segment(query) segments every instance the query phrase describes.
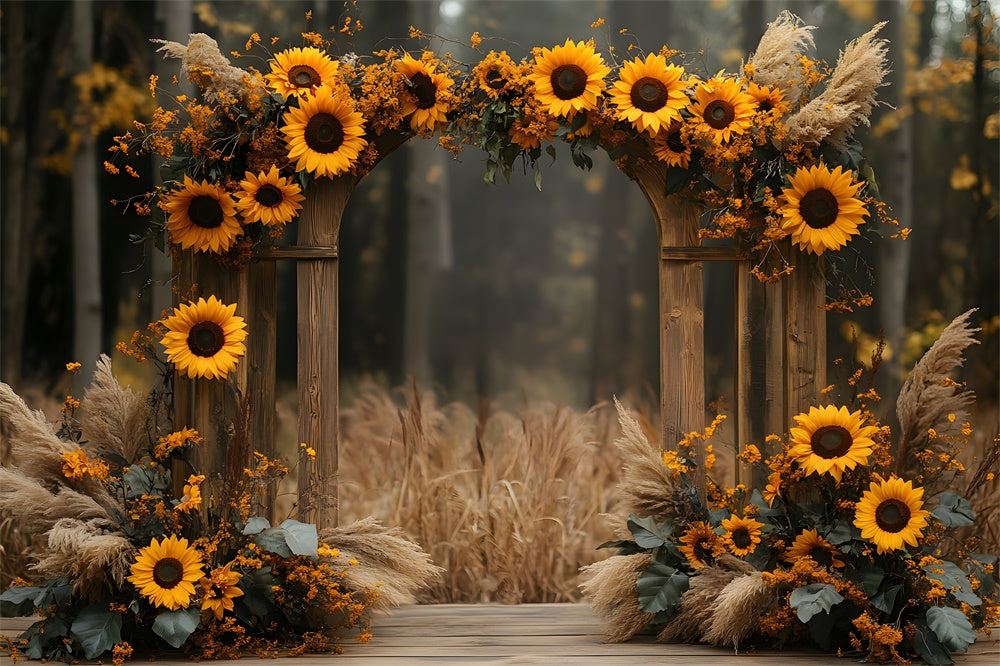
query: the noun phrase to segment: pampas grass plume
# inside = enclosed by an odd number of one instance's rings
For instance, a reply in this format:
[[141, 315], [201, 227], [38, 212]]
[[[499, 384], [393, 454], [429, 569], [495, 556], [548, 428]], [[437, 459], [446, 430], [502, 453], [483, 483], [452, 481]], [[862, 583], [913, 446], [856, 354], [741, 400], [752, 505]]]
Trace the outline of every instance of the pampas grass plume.
[[617, 555], [581, 568], [581, 577], [583, 581], [580, 586], [594, 613], [605, 619], [605, 641], [610, 642], [622, 642], [628, 640], [645, 627], [653, 618], [655, 614], [643, 612], [638, 603], [637, 581], [650, 562], [650, 555], [645, 553], [637, 553], [630, 555]]
[[785, 98], [794, 103], [801, 94], [800, 86], [796, 83], [799, 77], [797, 57], [814, 46], [813, 31], [816, 26], [805, 26], [801, 18], [786, 10], [781, 12], [775, 20], [769, 24], [761, 38], [758, 46], [747, 62], [752, 68], [751, 80], [759, 85], [769, 87], [777, 87], [785, 91]]
[[712, 607], [711, 621], [703, 639], [713, 645], [738, 647], [743, 640], [753, 634], [760, 616], [771, 604], [774, 593], [764, 580], [759, 572], [736, 577], [724, 587]]
[[92, 384], [84, 394], [84, 413], [81, 422], [83, 437], [88, 443], [89, 451], [104, 449], [130, 461], [135, 459], [141, 445], [147, 441], [148, 404], [145, 398], [129, 387], [122, 387], [113, 373], [110, 358], [102, 353], [98, 361]]

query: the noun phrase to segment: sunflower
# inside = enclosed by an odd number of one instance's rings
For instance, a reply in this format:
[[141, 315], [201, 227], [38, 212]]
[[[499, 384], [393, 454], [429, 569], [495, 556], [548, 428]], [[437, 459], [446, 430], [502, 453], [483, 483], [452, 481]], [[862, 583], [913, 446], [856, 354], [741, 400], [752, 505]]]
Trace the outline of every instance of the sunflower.
[[768, 476], [765, 488], [762, 492], [762, 496], [770, 508], [773, 505], [774, 499], [780, 497], [781, 483], [781, 472], [774, 472]]
[[506, 51], [496, 52], [491, 50], [488, 55], [473, 68], [471, 75], [477, 88], [492, 99], [497, 99], [504, 93], [516, 90], [522, 78], [520, 67], [510, 57]]
[[213, 295], [207, 300], [200, 297], [197, 303], [189, 302], [174, 309], [174, 314], [162, 321], [168, 331], [159, 342], [164, 346], [168, 360], [174, 363], [180, 373], [186, 373], [188, 377], [225, 378], [229, 372], [235, 368], [237, 359], [245, 353], [246, 325], [242, 317], [234, 316], [236, 304], [225, 305]]
[[191, 510], [200, 507], [202, 503], [202, 497], [199, 485], [205, 481], [205, 475], [189, 475], [187, 483], [183, 488], [183, 495], [180, 501], [174, 508], [177, 511], [187, 512]]
[[339, 65], [321, 50], [313, 47], [293, 48], [277, 53], [270, 62], [271, 73], [265, 76], [267, 86], [286, 97], [297, 96], [305, 92], [310, 92], [322, 85], [330, 86], [334, 83]]
[[317, 176], [334, 176], [349, 171], [368, 142], [363, 138], [365, 121], [362, 115], [354, 110], [350, 103], [324, 85], [316, 89], [315, 94], [303, 96], [298, 107], [289, 109], [284, 117], [285, 124], [281, 131], [285, 134], [289, 150], [288, 158], [293, 161], [297, 160], [295, 168], [299, 171], [305, 170]]
[[761, 528], [765, 524], [750, 518], [739, 518], [734, 514], [728, 519], [723, 519], [721, 524], [726, 533], [723, 537], [725, 543], [734, 555], [742, 557], [753, 553], [756, 547], [761, 541]]
[[756, 105], [756, 112], [769, 112], [775, 110], [781, 112], [787, 109], [784, 103], [784, 93], [780, 88], [763, 86], [753, 82], [750, 82], [747, 89], [747, 94], [752, 97]]
[[784, 218], [782, 229], [791, 234], [792, 241], [798, 244], [800, 249], [821, 256], [826, 249], [835, 250], [846, 245], [851, 236], [859, 234], [858, 227], [868, 215], [865, 205], [855, 197], [862, 184], [853, 182], [851, 171], [845, 171], [839, 166], [832, 171], [821, 164], [806, 168], [799, 168], [794, 175], [789, 177], [790, 187], [783, 190], [784, 203], [779, 210]]
[[832, 405], [823, 407], [810, 407], [808, 413], [796, 415], [794, 419], [799, 427], [790, 427], [791, 445], [787, 454], [808, 474], [830, 474], [838, 484], [845, 469], [854, 469], [858, 464], [865, 464], [872, 451], [874, 443], [870, 436], [878, 429], [873, 426], [864, 426], [860, 410], [852, 413], [844, 406], [838, 408]]
[[542, 47], [536, 54], [533, 69], [529, 77], [535, 86], [535, 96], [551, 115], [571, 118], [579, 111], [597, 108], [598, 97], [606, 88], [605, 78], [610, 71], [600, 54], [596, 53], [593, 45], [582, 41], [575, 44], [568, 38], [563, 46], [556, 46], [551, 50]]
[[436, 126], [445, 121], [449, 106], [447, 92], [455, 82], [444, 73], [435, 71], [437, 60], [417, 60], [404, 52], [404, 57], [394, 63], [400, 77], [402, 110], [403, 116], [410, 116], [410, 126], [414, 131], [433, 130]]
[[172, 535], [159, 542], [154, 537], [149, 545], [141, 549], [135, 562], [131, 567], [131, 575], [127, 578], [152, 604], [174, 610], [188, 606], [195, 591], [193, 584], [204, 576], [202, 556], [195, 548], [189, 547], [187, 539], [181, 538]]
[[693, 568], [698, 569], [703, 568], [716, 556], [724, 552], [725, 548], [715, 531], [706, 523], [700, 521], [692, 523], [688, 530], [678, 540], [683, 544], [679, 548]]
[[669, 166], [674, 166], [685, 168], [689, 166], [691, 155], [691, 148], [684, 140], [681, 133], [681, 126], [680, 122], [674, 122], [664, 131], [659, 133], [653, 138], [652, 147], [654, 155]]
[[717, 145], [728, 142], [732, 136], [745, 133], [754, 124], [752, 119], [755, 109], [754, 98], [741, 90], [739, 83], [734, 78], [717, 76], [698, 86], [695, 91], [696, 103], [692, 109], [697, 121], [709, 134]]
[[618, 119], [630, 121], [638, 131], [656, 135], [664, 127], [681, 118], [680, 111], [688, 105], [688, 99], [684, 92], [687, 83], [684, 77], [684, 69], [675, 65], [667, 65], [665, 56], [649, 53], [644, 61], [638, 57], [630, 62], [625, 62], [619, 72], [619, 80], [614, 83], [610, 101], [618, 107]]
[[236, 207], [243, 214], [245, 222], [260, 222], [266, 226], [285, 224], [298, 215], [298, 211], [302, 208], [301, 202], [305, 199], [298, 184], [280, 176], [276, 166], [272, 164], [266, 175], [262, 170], [257, 177], [248, 170], [240, 184], [242, 189], [236, 193]]
[[805, 530], [796, 537], [793, 543], [781, 557], [786, 561], [792, 563], [803, 557], [810, 557], [819, 565], [829, 568], [843, 568], [846, 564], [839, 559], [840, 553], [830, 542], [818, 534], [818, 529]]
[[161, 206], [168, 215], [167, 226], [171, 241], [185, 249], [192, 248], [197, 252], [210, 252], [219, 253], [227, 251], [243, 232], [243, 228], [236, 216], [235, 203], [222, 186], [207, 180], [197, 183], [185, 174], [182, 188], [165, 196]]
[[856, 506], [854, 525], [862, 531], [862, 537], [875, 544], [879, 553], [887, 553], [894, 550], [903, 550], [904, 543], [915, 547], [922, 530], [927, 524], [926, 519], [930, 512], [921, 509], [924, 488], [914, 488], [911, 481], [905, 481], [892, 475], [887, 481], [873, 481]]
[[233, 610], [234, 606], [233, 599], [244, 594], [243, 590], [236, 586], [242, 578], [242, 573], [230, 571], [231, 563], [221, 567], [214, 569], [208, 577], [203, 577], [199, 580], [203, 590], [202, 612], [208, 610], [213, 612], [217, 620], [221, 620], [225, 610]]

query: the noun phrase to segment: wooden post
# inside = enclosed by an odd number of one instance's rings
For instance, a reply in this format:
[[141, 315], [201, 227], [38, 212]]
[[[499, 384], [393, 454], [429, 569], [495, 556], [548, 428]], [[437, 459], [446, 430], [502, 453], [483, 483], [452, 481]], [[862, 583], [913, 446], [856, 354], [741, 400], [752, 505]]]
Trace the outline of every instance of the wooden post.
[[786, 345], [785, 350], [785, 384], [784, 388], [785, 430], [790, 426], [794, 415], [807, 410], [809, 406], [816, 404], [822, 390], [826, 385], [826, 340], [825, 279], [821, 258], [790, 248], [787, 254], [795, 269], [783, 282]]
[[[240, 402], [247, 392], [247, 363], [242, 359], [225, 380], [191, 379], [176, 373], [174, 383], [174, 428], [193, 427], [202, 435], [203, 441], [194, 447], [192, 459], [194, 470], [178, 462], [173, 465], [174, 496], [180, 497], [188, 476], [193, 473], [205, 474], [206, 479], [201, 488], [203, 500], [202, 515], [218, 515], [228, 510], [223, 478], [227, 463], [240, 469], [249, 464], [250, 451], [230, 451], [234, 421], [240, 414]], [[246, 267], [235, 269], [220, 266], [212, 256], [175, 249], [174, 264], [177, 280], [174, 303], [214, 295], [225, 303], [238, 303], [236, 315], [247, 317], [248, 276]], [[248, 350], [253, 346], [249, 335], [247, 341]]]
[[[698, 249], [699, 212], [696, 204], [682, 195], [665, 195], [666, 166], [661, 163], [644, 160], [636, 160], [628, 165], [627, 173], [637, 181], [652, 209], [660, 243], [659, 282], [660, 340], [660, 388], [661, 446], [665, 449], [674, 448], [687, 432], [704, 428], [704, 329], [702, 264], [697, 252], [684, 252], [689, 248]], [[706, 501], [705, 452], [703, 445], [698, 445], [695, 452], [698, 466], [697, 489], [702, 503]]]
[[[276, 337], [277, 303], [276, 265], [274, 261], [253, 262], [247, 269], [249, 285], [245, 316], [252, 341], [248, 338], [246, 365], [247, 369], [247, 397], [249, 401], [250, 416], [249, 431], [252, 435], [253, 449], [272, 459], [278, 457], [275, 439], [276, 421], [276, 385], [277, 363]], [[261, 515], [274, 522], [274, 512], [277, 488], [272, 484], [261, 499], [263, 504]]]
[[298, 491], [298, 520], [315, 523], [319, 529], [336, 525], [338, 518], [337, 494], [339, 393], [338, 340], [338, 263], [335, 252], [343, 213], [356, 181], [353, 176], [318, 178], [310, 185], [299, 222], [297, 243], [301, 246], [320, 249], [313, 258], [301, 258], [297, 263], [297, 312], [299, 440], [316, 451], [315, 461], [303, 449], [299, 448]]

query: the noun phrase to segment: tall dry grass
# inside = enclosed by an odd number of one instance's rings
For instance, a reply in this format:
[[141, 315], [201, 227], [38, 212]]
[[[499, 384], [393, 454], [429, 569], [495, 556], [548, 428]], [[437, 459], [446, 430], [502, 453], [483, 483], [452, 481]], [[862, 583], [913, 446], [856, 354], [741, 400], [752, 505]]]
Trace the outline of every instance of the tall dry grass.
[[460, 404], [438, 405], [434, 394], [411, 384], [394, 395], [370, 385], [343, 414], [341, 453], [341, 520], [373, 515], [384, 523], [401, 526], [446, 572], [421, 599], [436, 602], [552, 602], [578, 599], [578, 569], [605, 556], [594, 547], [613, 536], [613, 525], [602, 515], [611, 511], [619, 464], [609, 444], [612, 415], [607, 406], [582, 413], [548, 403], [509, 409], [482, 401], [476, 411]]

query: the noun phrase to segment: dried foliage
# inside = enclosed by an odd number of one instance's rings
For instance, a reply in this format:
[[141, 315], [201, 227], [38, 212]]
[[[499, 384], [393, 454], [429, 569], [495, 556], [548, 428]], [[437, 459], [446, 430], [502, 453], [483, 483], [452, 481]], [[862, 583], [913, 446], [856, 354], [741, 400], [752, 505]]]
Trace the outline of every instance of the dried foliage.
[[707, 566], [691, 578], [688, 591], [682, 596], [676, 615], [656, 637], [661, 641], [677, 641], [693, 643], [701, 643], [713, 623], [716, 602], [721, 591], [734, 580], [745, 575], [749, 566], [740, 560], [728, 555], [722, 555], [714, 566]]
[[758, 85], [768, 87], [776, 87], [785, 91], [786, 99], [795, 100], [801, 95], [800, 75], [798, 57], [815, 46], [812, 31], [816, 27], [804, 25], [802, 19], [786, 10], [781, 12], [773, 22], [769, 23], [756, 50], [749, 58], [747, 63], [752, 74], [749, 78]]
[[448, 572], [417, 597], [426, 602], [550, 602], [575, 600], [577, 570], [601, 557], [593, 548], [594, 538], [608, 537], [611, 531], [601, 516], [610, 509], [616, 471], [609, 447], [597, 447], [589, 438], [601, 417], [595, 410], [584, 414], [552, 405], [531, 406], [514, 413], [483, 402], [478, 414], [460, 404], [438, 407], [434, 395], [411, 384], [402, 395], [405, 406], [399, 406], [387, 391], [372, 386], [363, 391], [352, 407], [343, 410], [341, 460], [342, 516], [348, 519], [371, 515], [386, 523], [400, 526]]
[[[979, 344], [973, 335], [981, 329], [970, 327], [968, 321], [975, 308], [958, 316], [947, 326], [938, 339], [917, 363], [904, 384], [896, 401], [901, 434], [897, 458], [897, 473], [912, 472], [920, 465], [912, 454], [935, 443], [928, 437], [932, 427], [940, 435], [948, 435], [950, 429], [956, 429], [968, 419], [968, 408], [974, 400], [974, 393], [953, 382], [948, 375], [964, 364], [963, 351], [972, 344]], [[954, 415], [953, 422], [947, 417]]]
[[368, 590], [377, 589], [378, 595], [372, 607], [377, 610], [388, 610], [392, 607], [415, 602], [415, 593], [441, 574], [442, 570], [431, 562], [429, 555], [407, 537], [399, 527], [386, 527], [370, 517], [343, 526], [322, 530], [319, 535], [321, 541], [339, 551], [339, 555], [330, 558], [338, 570], [345, 570], [344, 583], [352, 590]]
[[134, 459], [140, 447], [148, 441], [149, 407], [145, 397], [130, 388], [121, 386], [112, 371], [110, 358], [103, 353], [98, 360], [93, 382], [84, 395], [85, 412], [82, 419], [83, 438], [88, 444], [87, 448], [91, 451], [102, 449], [120, 456], [126, 460]]
[[229, 59], [223, 55], [214, 39], [203, 33], [194, 33], [189, 36], [188, 45], [161, 39], [150, 39], [152, 43], [163, 45], [156, 51], [165, 53], [163, 57], [181, 58], [181, 73], [190, 80], [198, 82], [203, 88], [208, 101], [218, 101], [220, 92], [239, 97], [246, 91], [245, 81], [249, 76], [248, 72], [231, 65]]
[[644, 612], [639, 606], [637, 595], [637, 581], [650, 562], [650, 557], [646, 552], [629, 555], [619, 555], [588, 565], [581, 570], [581, 588], [594, 613], [605, 620], [605, 641], [610, 642], [622, 642], [628, 640], [648, 625], [655, 614]]
[[824, 91], [787, 120], [787, 142], [817, 145], [824, 140], [837, 149], [844, 150], [857, 125], [870, 125], [869, 116], [877, 103], [876, 90], [883, 85], [889, 70], [887, 61], [888, 41], [874, 37], [885, 26], [883, 21], [849, 44], [841, 53], [833, 73]]
[[710, 624], [702, 639], [712, 645], [738, 647], [741, 642], [755, 632], [759, 617], [776, 596], [773, 589], [765, 583], [760, 572], [755, 572], [750, 574], [739, 576], [727, 584], [719, 594], [712, 607]]

